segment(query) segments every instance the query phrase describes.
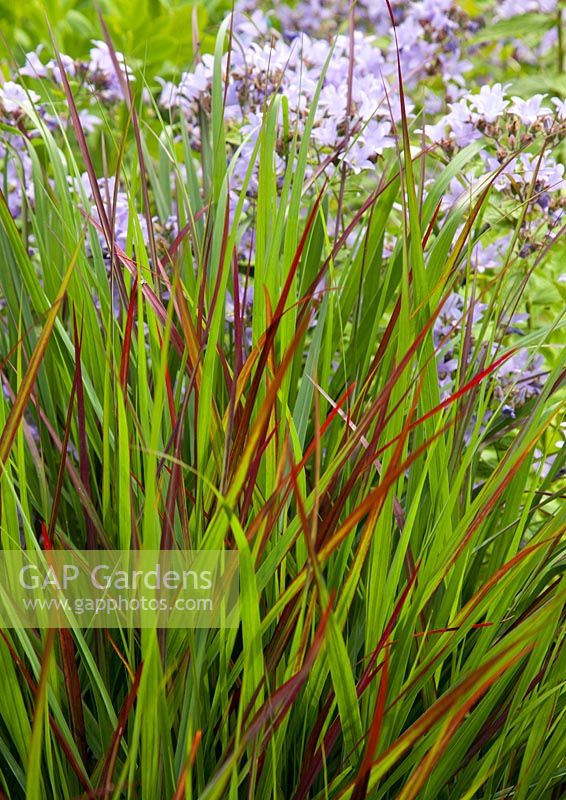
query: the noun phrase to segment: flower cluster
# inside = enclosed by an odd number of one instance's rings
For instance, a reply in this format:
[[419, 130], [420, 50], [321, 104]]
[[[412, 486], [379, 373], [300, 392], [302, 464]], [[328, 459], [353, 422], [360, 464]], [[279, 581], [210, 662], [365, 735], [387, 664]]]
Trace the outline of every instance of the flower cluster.
[[[461, 38], [472, 24], [452, 0], [424, 1], [416, 3], [395, 3], [396, 36], [385, 6], [376, 14], [369, 3], [356, 6], [356, 28], [352, 36], [340, 33], [330, 39], [335, 30], [327, 23], [339, 19], [344, 1], [319, 6], [301, 3], [293, 9], [277, 7], [277, 17], [283, 32], [276, 28], [270, 15], [256, 10], [246, 15], [246, 4], [240, 4], [234, 18], [232, 51], [224, 56], [223, 71], [227, 85], [225, 116], [247, 136], [259, 130], [265, 104], [274, 93], [285, 95], [288, 105], [290, 126], [302, 133], [305, 117], [312, 106], [319, 79], [323, 76], [312, 137], [314, 150], [321, 159], [332, 153], [354, 173], [375, 169], [375, 162], [386, 148], [394, 147], [393, 127], [401, 117], [397, 67], [398, 55], [406, 88], [414, 87], [431, 74], [463, 83], [463, 76], [471, 65], [462, 55]], [[178, 84], [163, 81], [160, 102], [165, 109], [180, 109], [194, 145], [198, 147], [200, 139], [200, 113], [209, 109], [214, 59], [206, 54], [193, 69], [184, 73]], [[414, 105], [407, 98], [407, 111], [410, 116]]]
[[[477, 300], [467, 304], [461, 294], [453, 292], [444, 303], [434, 325], [434, 339], [437, 355], [437, 369], [441, 400], [446, 400], [457, 388], [457, 380], [461, 381], [463, 376], [458, 374], [462, 364], [462, 328], [472, 332], [467, 342], [467, 365], [471, 364], [476, 345], [476, 333], [478, 324], [482, 319], [487, 305]], [[494, 402], [501, 407], [502, 415], [515, 420], [517, 410], [531, 398], [540, 394], [547, 374], [542, 354], [533, 355], [526, 349], [521, 349], [497, 367], [493, 382], [493, 394]], [[522, 331], [516, 327], [528, 319], [528, 314], [515, 314], [506, 329]], [[491, 347], [492, 358], [496, 359], [500, 354], [500, 346], [496, 341]], [[484, 428], [493, 415], [493, 411], [489, 409], [481, 423]], [[486, 348], [483, 344], [478, 351], [481, 362], [486, 356]]]
[[[477, 158], [469, 170], [451, 181], [449, 194], [443, 199], [445, 208], [467, 200], [479, 189], [486, 186], [486, 178], [492, 179], [494, 189], [501, 194], [501, 210], [511, 215], [519, 208], [525, 207], [527, 211], [521, 222], [519, 251], [522, 257], [540, 248], [553, 229], [557, 228], [562, 221], [566, 204], [564, 166], [551, 154], [553, 147], [563, 139], [566, 127], [566, 102], [559, 98], [538, 94], [526, 99], [508, 93], [509, 87], [497, 84], [482, 86], [479, 92], [468, 93], [456, 102], [449, 104], [449, 112], [426, 128], [427, 137], [441, 147], [447, 157], [475, 142], [482, 144]], [[492, 256], [504, 254], [501, 239], [486, 249], [479, 245], [475, 252], [475, 262], [480, 272], [498, 265]], [[543, 141], [546, 149], [540, 152]]]
[[437, 368], [442, 401], [453, 393], [459, 364], [458, 354], [460, 333], [463, 327], [467, 324], [475, 325], [481, 321], [486, 305], [476, 301], [467, 308], [464, 296], [454, 291], [444, 303], [436, 319], [433, 331], [435, 347], [437, 352]]
[[[27, 53], [24, 65], [18, 71], [18, 80], [9, 80], [0, 85], [0, 122], [8, 128], [3, 134], [0, 146], [0, 161], [4, 167], [4, 185], [10, 210], [15, 218], [20, 216], [24, 201], [33, 202], [32, 162], [28, 150], [28, 142], [38, 136], [38, 127], [43, 126], [52, 131], [70, 125], [70, 115], [59, 108], [56, 114], [52, 104], [44, 103], [40, 94], [22, 83], [21, 78], [51, 82], [60, 88], [63, 82], [59, 61], [54, 57], [44, 63], [41, 59], [42, 45], [37, 50]], [[93, 41], [89, 61], [76, 60], [65, 54], [60, 54], [60, 60], [67, 77], [82, 87], [87, 93], [87, 105], [78, 111], [81, 124], [86, 133], [92, 132], [102, 123], [101, 116], [92, 112], [98, 103], [113, 104], [119, 102], [123, 96], [120, 78], [117, 73], [111, 54], [105, 41]], [[116, 61], [123, 78], [134, 80], [133, 73], [126, 67], [124, 55], [116, 52]]]
[[[278, 4], [275, 12], [257, 10], [255, 3], [245, 0], [237, 4], [231, 23], [230, 50], [223, 55], [221, 67], [225, 91], [224, 116], [228, 134], [226, 158], [231, 165], [230, 188], [233, 214], [270, 101], [277, 95], [286, 99], [281, 103], [273, 165], [280, 184], [288, 166], [290, 138], [303, 138], [308, 114], [314, 113], [308, 156], [307, 177], [324, 172], [332, 180], [347, 177], [349, 198], [355, 198], [374, 180], [386, 158], [394, 157], [402, 114], [398, 69], [400, 65], [405, 91], [405, 109], [412, 129], [428, 139], [435, 157], [426, 161], [425, 189], [435, 176], [439, 158], [448, 162], [461, 150], [474, 144], [476, 157], [453, 178], [442, 202], [440, 218], [470, 200], [491, 176], [502, 216], [525, 206], [518, 238], [502, 225], [473, 244], [470, 264], [477, 274], [495, 272], [513, 256], [527, 256], [558, 228], [564, 209], [564, 168], [552, 151], [563, 138], [566, 121], [566, 101], [540, 92], [524, 98], [502, 83], [486, 84], [470, 90], [469, 74], [479, 51], [472, 38], [484, 22], [465, 13], [455, 0], [391, 0], [394, 25], [386, 4], [363, 0], [354, 5], [354, 30], [348, 30], [350, 0], [300, 1], [292, 7]], [[4, 189], [13, 218], [21, 217], [25, 203], [34, 204], [30, 144], [42, 124], [55, 133], [70, 122], [66, 105], [46, 102], [57, 88], [62, 95], [62, 78], [58, 59], [43, 60], [41, 48], [29, 53], [16, 78], [0, 85], [0, 120], [7, 128], [0, 147]], [[121, 108], [124, 82], [135, 80], [121, 53], [112, 54], [104, 42], [95, 40], [85, 61], [60, 55], [65, 72], [79, 93], [80, 121], [87, 135], [101, 123], [100, 108]], [[169, 116], [174, 135], [187, 138], [198, 162], [211, 111], [214, 57], [205, 53], [175, 82], [158, 79], [157, 101], [162, 113]], [[442, 308], [434, 329], [442, 397], [453, 391], [460, 356], [459, 343], [463, 326], [480, 324], [486, 306], [476, 301], [470, 309], [458, 287]], [[259, 182], [257, 162], [245, 192], [243, 226], [237, 242], [241, 286], [226, 299], [226, 322], [231, 331], [237, 315], [243, 322], [246, 347], [251, 344], [250, 322], [254, 295], [253, 276], [254, 259], [253, 217]], [[541, 388], [544, 369], [521, 352], [499, 370], [497, 401], [507, 403], [511, 413]], [[148, 238], [147, 220], [134, 209], [126, 188], [111, 177], [99, 179], [98, 186], [114, 228], [114, 242], [125, 251], [131, 243], [132, 211], [136, 216], [143, 238]], [[519, 13], [555, 11], [556, 0], [506, 0], [498, 5], [497, 16], [504, 19]], [[90, 181], [69, 181], [84, 211], [100, 223]], [[172, 240], [180, 227], [172, 207], [166, 220], [152, 219], [167, 241]], [[383, 257], [390, 257], [398, 231], [385, 231]], [[502, 337], [512, 333], [524, 318], [518, 315]], [[108, 256], [105, 237], [97, 235], [104, 254]], [[330, 205], [327, 223], [337, 211]], [[545, 37], [545, 46], [552, 46], [552, 37]], [[541, 156], [540, 142], [547, 146]]]
[[[126, 251], [127, 247], [130, 218], [130, 202], [128, 193], [122, 188], [116, 187], [116, 180], [113, 176], [107, 179], [103, 178], [98, 180], [98, 188], [104, 205], [107, 218], [114, 222], [114, 242], [121, 250]], [[80, 203], [85, 196], [90, 204], [89, 212], [90, 217], [100, 223], [98, 210], [96, 205], [92, 188], [88, 175], [84, 173], [81, 177], [79, 184], [71, 187], [77, 193]], [[137, 214], [138, 220], [143, 238], [147, 241], [147, 222], [143, 215]], [[107, 241], [101, 229], [98, 233], [99, 242], [104, 252], [107, 253]]]
[[26, 122], [34, 113], [34, 106], [40, 99], [38, 94], [28, 90], [14, 81], [6, 81], [0, 88], [0, 121], [7, 127], [0, 141], [0, 163], [3, 163], [3, 182], [2, 186], [11, 214], [16, 218], [20, 217], [26, 194], [29, 201], [33, 203], [32, 163], [27, 149], [26, 138]]
[[[76, 60], [65, 54], [60, 54], [61, 62], [68, 78], [77, 80], [91, 95], [94, 100], [109, 103], [120, 101], [123, 97], [121, 82], [123, 78], [134, 80], [133, 72], [126, 66], [124, 55], [118, 52], [115, 55], [117, 66], [122, 75], [118, 75], [110, 50], [104, 41], [94, 40], [91, 47], [88, 61]], [[63, 82], [58, 60], [54, 58], [43, 63], [40, 57], [42, 50], [41, 46], [34, 51], [27, 53], [24, 66], [19, 70], [19, 75], [34, 78], [47, 78], [58, 84]]]

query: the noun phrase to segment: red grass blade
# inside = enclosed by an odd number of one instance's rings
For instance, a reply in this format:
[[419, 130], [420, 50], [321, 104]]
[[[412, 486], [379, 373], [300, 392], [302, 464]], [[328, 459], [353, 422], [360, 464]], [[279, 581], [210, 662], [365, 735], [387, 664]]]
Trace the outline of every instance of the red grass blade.
[[372, 762], [373, 762], [379, 741], [385, 714], [389, 667], [389, 650], [386, 646], [384, 658], [375, 710], [368, 734], [366, 748], [354, 787], [351, 800], [364, 800], [367, 796], [367, 791]]
[[139, 665], [136, 671], [132, 686], [123, 704], [119, 714], [117, 727], [114, 732], [110, 746], [108, 750], [98, 787], [103, 792], [102, 796], [107, 797], [112, 793], [113, 789], [111, 782], [118, 754], [120, 743], [125, 731], [126, 725], [136, 698], [143, 670], [143, 660]]
[[81, 237], [73, 254], [56, 299], [48, 314], [47, 320], [37, 342], [36, 346], [29, 361], [27, 370], [24, 376], [19, 390], [0, 437], [0, 476], [2, 475], [4, 466], [7, 460], [20, 423], [34, 386], [36, 378], [51, 336], [59, 310], [62, 304], [83, 244]]
[[136, 275], [133, 282], [129, 300], [122, 352], [120, 368], [120, 382], [124, 395], [126, 394], [126, 389], [130, 356], [132, 333], [135, 312], [137, 305], [137, 295], [138, 279]]

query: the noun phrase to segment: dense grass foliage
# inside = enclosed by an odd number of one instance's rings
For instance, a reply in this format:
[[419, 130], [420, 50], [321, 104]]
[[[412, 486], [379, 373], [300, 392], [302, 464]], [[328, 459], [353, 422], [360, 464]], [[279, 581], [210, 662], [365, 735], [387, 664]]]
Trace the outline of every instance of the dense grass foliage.
[[[498, 798], [557, 800], [566, 793], [565, 448], [564, 120], [561, 17], [556, 6], [498, 18], [492, 4], [439, 2], [435, 22], [425, 16], [434, 4], [358, 4], [340, 19], [334, 10], [275, 7], [268, 25], [260, 12], [225, 17], [213, 34], [206, 21], [222, 19], [221, 5], [194, 10], [170, 59], [166, 42], [177, 33], [175, 7], [156, 2], [154, 23], [122, 1], [97, 20], [89, 7], [48, 6], [49, 28], [30, 29], [46, 46], [0, 89], [0, 381], [0, 535], [2, 548], [229, 549], [239, 551], [241, 624], [237, 630], [0, 630], [0, 796], [15, 798], [335, 799]], [[11, 50], [36, 47], [13, 6]], [[499, 82], [486, 83], [486, 64], [497, 64]], [[532, 57], [539, 59], [542, 86], [534, 86]], [[414, 25], [420, 39], [403, 39], [403, 23]]]

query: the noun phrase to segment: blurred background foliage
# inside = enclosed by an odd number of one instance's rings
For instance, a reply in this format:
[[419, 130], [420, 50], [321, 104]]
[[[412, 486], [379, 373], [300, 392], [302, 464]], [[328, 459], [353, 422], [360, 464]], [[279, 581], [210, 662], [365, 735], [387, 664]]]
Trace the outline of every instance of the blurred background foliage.
[[5, 72], [14, 61], [21, 63], [25, 52], [35, 49], [42, 42], [49, 51], [49, 24], [60, 50], [76, 58], [87, 55], [91, 40], [102, 38], [97, 13], [102, 14], [117, 48], [126, 55], [132, 66], [143, 67], [147, 77], [174, 74], [191, 62], [194, 56], [193, 20], [196, 14], [201, 50], [211, 51], [215, 40], [213, 26], [231, 7], [229, 0], [206, 0], [196, 4], [187, 0], [100, 0], [99, 4], [86, 0], [25, 0], [19, 3], [12, 0], [0, 0], [0, 59]]

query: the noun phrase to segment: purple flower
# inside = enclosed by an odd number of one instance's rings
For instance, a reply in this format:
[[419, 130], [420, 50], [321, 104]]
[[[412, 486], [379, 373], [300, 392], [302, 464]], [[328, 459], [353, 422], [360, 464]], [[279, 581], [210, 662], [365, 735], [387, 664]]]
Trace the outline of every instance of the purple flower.
[[48, 77], [48, 71], [47, 66], [42, 63], [39, 57], [39, 54], [43, 48], [43, 45], [39, 45], [35, 51], [31, 51], [26, 54], [24, 66], [19, 71], [19, 75], [35, 78], [44, 78]]
[[539, 394], [542, 389], [543, 382], [546, 375], [543, 370], [544, 360], [543, 355], [531, 356], [528, 350], [522, 349], [500, 365], [497, 370], [497, 379], [498, 383], [496, 394], [497, 400], [505, 400], [514, 406], [523, 405], [526, 400]]
[[[434, 326], [434, 334], [435, 346], [438, 347], [446, 337], [450, 337], [459, 330], [464, 319], [467, 318], [469, 311], [465, 306], [464, 298], [456, 292], [452, 292], [443, 305], [436, 319]], [[473, 304], [471, 315], [472, 326], [481, 321], [484, 311], [488, 306], [476, 300]]]
[[319, 104], [319, 109], [325, 112], [331, 117], [340, 121], [346, 116], [346, 109], [347, 95], [344, 90], [330, 84], [323, 87], [320, 93]]
[[171, 109], [178, 105], [179, 91], [178, 86], [170, 81], [166, 81], [157, 76], [156, 81], [161, 85], [162, 89], [158, 102], [161, 107], [167, 109]]
[[[119, 101], [123, 95], [120, 79], [116, 72], [113, 58], [105, 41], [93, 40], [93, 46], [90, 51], [90, 60], [88, 66], [89, 80], [95, 93], [99, 94], [102, 99], [108, 101]], [[124, 77], [128, 77], [130, 81], [134, 80], [133, 74], [127, 67], [122, 53], [116, 52], [115, 57], [120, 71]]]
[[0, 88], [0, 104], [8, 114], [20, 112], [30, 113], [34, 104], [39, 102], [40, 96], [35, 92], [31, 91], [27, 91], [20, 85], [12, 81], [6, 81]]
[[526, 100], [516, 96], [512, 96], [513, 104], [508, 111], [518, 116], [522, 123], [530, 126], [536, 121], [538, 117], [552, 113], [548, 107], [542, 106], [542, 102], [546, 95], [544, 94], [537, 94]]
[[250, 13], [242, 13], [244, 10], [241, 3], [234, 16], [234, 32], [239, 36], [243, 38], [250, 39], [261, 37], [266, 37], [268, 34], [269, 17], [259, 8], [252, 11], [250, 3]]
[[7, 189], [7, 201], [10, 212], [14, 219], [21, 216], [23, 206], [26, 198], [32, 203], [34, 199], [34, 184], [32, 178], [32, 164], [31, 159], [26, 150], [18, 149], [19, 143], [15, 145], [16, 154], [11, 154], [7, 158], [7, 151], [0, 147], [0, 158], [5, 157], [3, 180], [4, 184], [3, 188]]
[[[61, 53], [60, 57], [65, 74], [69, 77], [75, 77], [76, 75], [77, 68], [75, 60], [66, 54]], [[59, 85], [63, 83], [59, 65], [56, 59], [51, 59], [46, 65], [48, 72]]]
[[555, 13], [557, 5], [557, 0], [504, 0], [500, 5], [498, 12], [498, 16], [505, 18], [509, 18], [532, 12], [547, 13]]
[[[122, 250], [126, 250], [128, 229], [130, 220], [130, 202], [128, 194], [120, 189], [116, 192], [115, 207], [113, 208], [116, 178], [112, 176], [107, 179], [103, 178], [97, 180], [102, 199], [106, 207], [106, 211], [109, 219], [114, 215], [114, 241]], [[89, 178], [87, 174], [83, 173], [78, 181], [70, 183], [78, 194], [85, 193], [89, 202], [93, 203], [93, 197]], [[143, 215], [137, 214], [143, 238], [147, 241], [147, 222]], [[101, 223], [96, 205], [92, 204], [89, 210], [92, 218]], [[106, 240], [102, 232], [98, 231], [98, 238], [103, 251], [106, 251], [107, 245]]]
[[79, 113], [79, 118], [82, 126], [85, 133], [92, 133], [102, 122], [101, 118], [96, 115], [92, 114], [86, 109], [82, 109]]
[[203, 62], [199, 62], [192, 73], [185, 73], [184, 77], [179, 87], [179, 94], [186, 100], [190, 102], [196, 99], [210, 88], [212, 73], [210, 66]]
[[491, 86], [485, 85], [481, 87], [479, 94], [471, 96], [469, 99], [472, 105], [483, 118], [489, 123], [495, 122], [499, 116], [503, 113], [509, 104], [509, 101], [505, 99], [505, 89], [499, 82]]
[[472, 249], [472, 264], [477, 272], [483, 273], [488, 269], [497, 269], [501, 266], [512, 237], [510, 233], [499, 238], [495, 241], [485, 246], [480, 242]]
[[318, 126], [313, 129], [312, 137], [319, 145], [324, 146], [334, 147], [339, 139], [340, 138], [337, 132], [337, 123], [335, 119], [329, 117], [322, 120]]
[[552, 158], [544, 156], [541, 160], [538, 155], [531, 156], [524, 152], [520, 157], [520, 162], [522, 179], [525, 183], [530, 184], [535, 176], [538, 183], [555, 191], [562, 190], [566, 185], [564, 177], [565, 165], [556, 163]]
[[476, 125], [477, 115], [472, 112], [467, 104], [466, 99], [462, 99], [457, 102], [449, 104], [450, 112], [436, 124], [427, 127], [428, 135], [435, 141], [443, 141], [446, 137], [446, 127], [451, 129], [451, 137], [459, 147], [464, 147], [481, 137], [481, 133], [477, 130]]

